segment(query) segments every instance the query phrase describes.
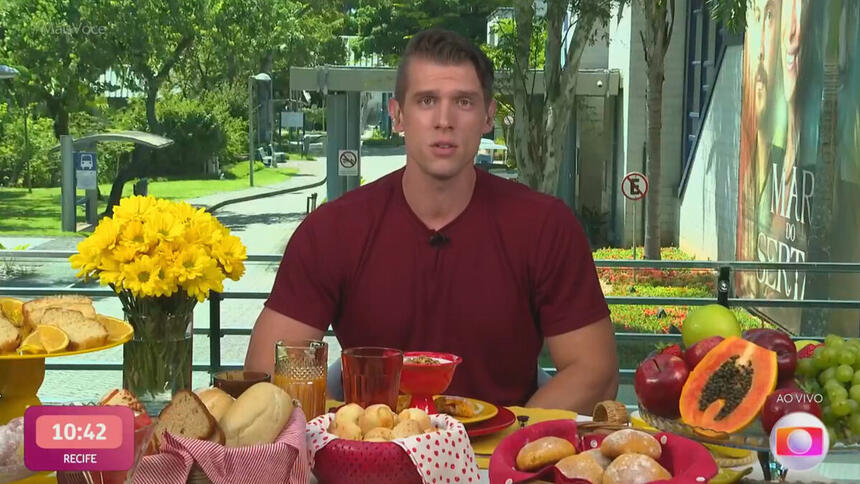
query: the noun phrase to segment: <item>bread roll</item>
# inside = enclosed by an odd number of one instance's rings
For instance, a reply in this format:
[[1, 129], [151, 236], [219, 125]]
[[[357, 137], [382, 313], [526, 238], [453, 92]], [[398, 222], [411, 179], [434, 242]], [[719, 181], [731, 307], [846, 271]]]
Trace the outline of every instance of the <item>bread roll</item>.
[[638, 430], [630, 429], [623, 429], [612, 433], [603, 440], [600, 448], [602, 453], [608, 458], [613, 459], [623, 454], [634, 453], [642, 454], [656, 460], [660, 458], [662, 451], [662, 447], [654, 437], [647, 433]]
[[672, 479], [672, 475], [655, 460], [645, 455], [633, 453], [620, 455], [605, 470], [603, 476], [602, 484], [645, 484], [654, 481]]
[[293, 409], [292, 398], [282, 388], [267, 382], [260, 382], [250, 387], [235, 401], [222, 418], [220, 424], [226, 436], [226, 446], [231, 447], [241, 447], [262, 444], [267, 444], [273, 442], [289, 419]]
[[218, 423], [233, 404], [235, 400], [232, 396], [220, 389], [212, 387], [201, 390], [197, 392], [198, 396]]
[[398, 416], [400, 422], [407, 420], [412, 420], [417, 422], [422, 432], [426, 432], [429, 430], [434, 430], [432, 422], [428, 414], [422, 410], [417, 408], [407, 408], [400, 412]]
[[176, 393], [169, 404], [163, 408], [154, 426], [147, 453], [151, 454], [160, 452], [165, 432], [193, 439], [204, 440], [209, 440], [216, 431], [218, 424], [195, 393], [185, 390], [181, 390]]
[[358, 425], [359, 418], [364, 414], [364, 409], [359, 405], [355, 403], [352, 403], [345, 405], [338, 409], [335, 414], [335, 422], [350, 422], [356, 425]]
[[575, 454], [576, 450], [572, 443], [562, 438], [552, 436], [540, 438], [523, 446], [518, 453], [516, 460], [517, 468], [522, 471], [532, 471], [537, 470], [548, 465], [554, 464], [563, 458]]
[[363, 440], [373, 442], [385, 442], [393, 440], [395, 436], [391, 428], [380, 427], [376, 428], [372, 429], [366, 433]]
[[611, 459], [603, 455], [599, 448], [594, 448], [583, 452], [579, 455], [583, 455], [592, 458], [602, 469], [606, 469], [612, 461]]
[[562, 474], [569, 479], [584, 479], [596, 484], [600, 484], [603, 477], [604, 469], [592, 458], [583, 454], [579, 454], [566, 457], [557, 462], [556, 466]]
[[394, 425], [394, 420], [396, 416], [390, 408], [384, 404], [369, 405], [364, 411], [364, 415], [359, 416], [358, 423], [363, 433], [366, 433], [372, 429], [382, 427], [391, 429]]
[[358, 425], [347, 420], [338, 421], [334, 420], [330, 425], [327, 431], [332, 434], [344, 439], [353, 440], [362, 440], [362, 433], [361, 429]]
[[403, 420], [394, 427], [393, 432], [394, 438], [404, 438], [416, 435], [420, 435], [422, 432], [420, 425], [417, 421], [407, 419]]

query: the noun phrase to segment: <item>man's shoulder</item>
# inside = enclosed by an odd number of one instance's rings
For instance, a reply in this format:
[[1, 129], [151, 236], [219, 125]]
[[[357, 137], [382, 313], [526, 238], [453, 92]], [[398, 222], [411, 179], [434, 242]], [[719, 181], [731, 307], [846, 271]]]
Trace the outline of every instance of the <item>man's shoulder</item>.
[[377, 180], [347, 192], [335, 200], [325, 202], [305, 218], [305, 223], [313, 225], [325, 225], [335, 223], [342, 224], [350, 220], [356, 221], [370, 217], [381, 212], [390, 200], [393, 193], [393, 187], [400, 171], [395, 171]]
[[505, 219], [512, 220], [522, 219], [529, 220], [543, 220], [540, 215], [552, 210], [557, 210], [564, 205], [559, 198], [539, 192], [523, 184], [486, 172], [484, 174], [488, 191], [488, 196], [494, 212], [506, 214]]

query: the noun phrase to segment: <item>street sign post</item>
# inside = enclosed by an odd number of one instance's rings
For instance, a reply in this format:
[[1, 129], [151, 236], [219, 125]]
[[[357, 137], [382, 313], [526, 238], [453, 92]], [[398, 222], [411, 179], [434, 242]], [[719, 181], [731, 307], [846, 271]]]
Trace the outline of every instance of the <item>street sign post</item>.
[[74, 162], [76, 185], [76, 189], [93, 190], [97, 188], [97, 154], [94, 152], [85, 152], [79, 151], [74, 153]]
[[[633, 260], [636, 260], [637, 226], [637, 222], [638, 218], [636, 202], [643, 199], [646, 195], [648, 191], [648, 179], [643, 173], [633, 171], [626, 174], [622, 180], [621, 187], [622, 193], [624, 197], [633, 202], [633, 235], [632, 252]], [[635, 286], [636, 280], [635, 268], [633, 268], [633, 281]]]
[[338, 176], [359, 176], [359, 156], [357, 150], [347, 149], [343, 149], [338, 151]]

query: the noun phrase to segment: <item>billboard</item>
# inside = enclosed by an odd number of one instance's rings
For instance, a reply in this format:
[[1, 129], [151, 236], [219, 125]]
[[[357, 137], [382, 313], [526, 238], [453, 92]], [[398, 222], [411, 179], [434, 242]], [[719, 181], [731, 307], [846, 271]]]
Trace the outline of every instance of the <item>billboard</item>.
[[[738, 206], [737, 260], [779, 262], [860, 261], [860, 98], [860, 2], [833, 0], [754, 0], [748, 5], [744, 48]], [[813, 274], [789, 270], [770, 270], [738, 274], [735, 291], [744, 298], [823, 299], [856, 299], [860, 291], [860, 275]], [[760, 312], [792, 330], [806, 334], [834, 331], [857, 335], [858, 311], [819, 311], [767, 308]]]

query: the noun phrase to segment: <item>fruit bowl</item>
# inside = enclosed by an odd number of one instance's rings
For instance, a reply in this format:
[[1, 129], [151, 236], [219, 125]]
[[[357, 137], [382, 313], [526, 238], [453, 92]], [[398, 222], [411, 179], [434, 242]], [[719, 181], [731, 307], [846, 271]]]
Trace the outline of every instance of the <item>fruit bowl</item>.
[[448, 353], [444, 353], [421, 351], [404, 352], [404, 357], [400, 382], [400, 390], [405, 393], [411, 395], [411, 400], [408, 406], [421, 409], [430, 414], [438, 413], [433, 400], [433, 396], [442, 393], [448, 388], [456, 368], [462, 361], [461, 357]]

